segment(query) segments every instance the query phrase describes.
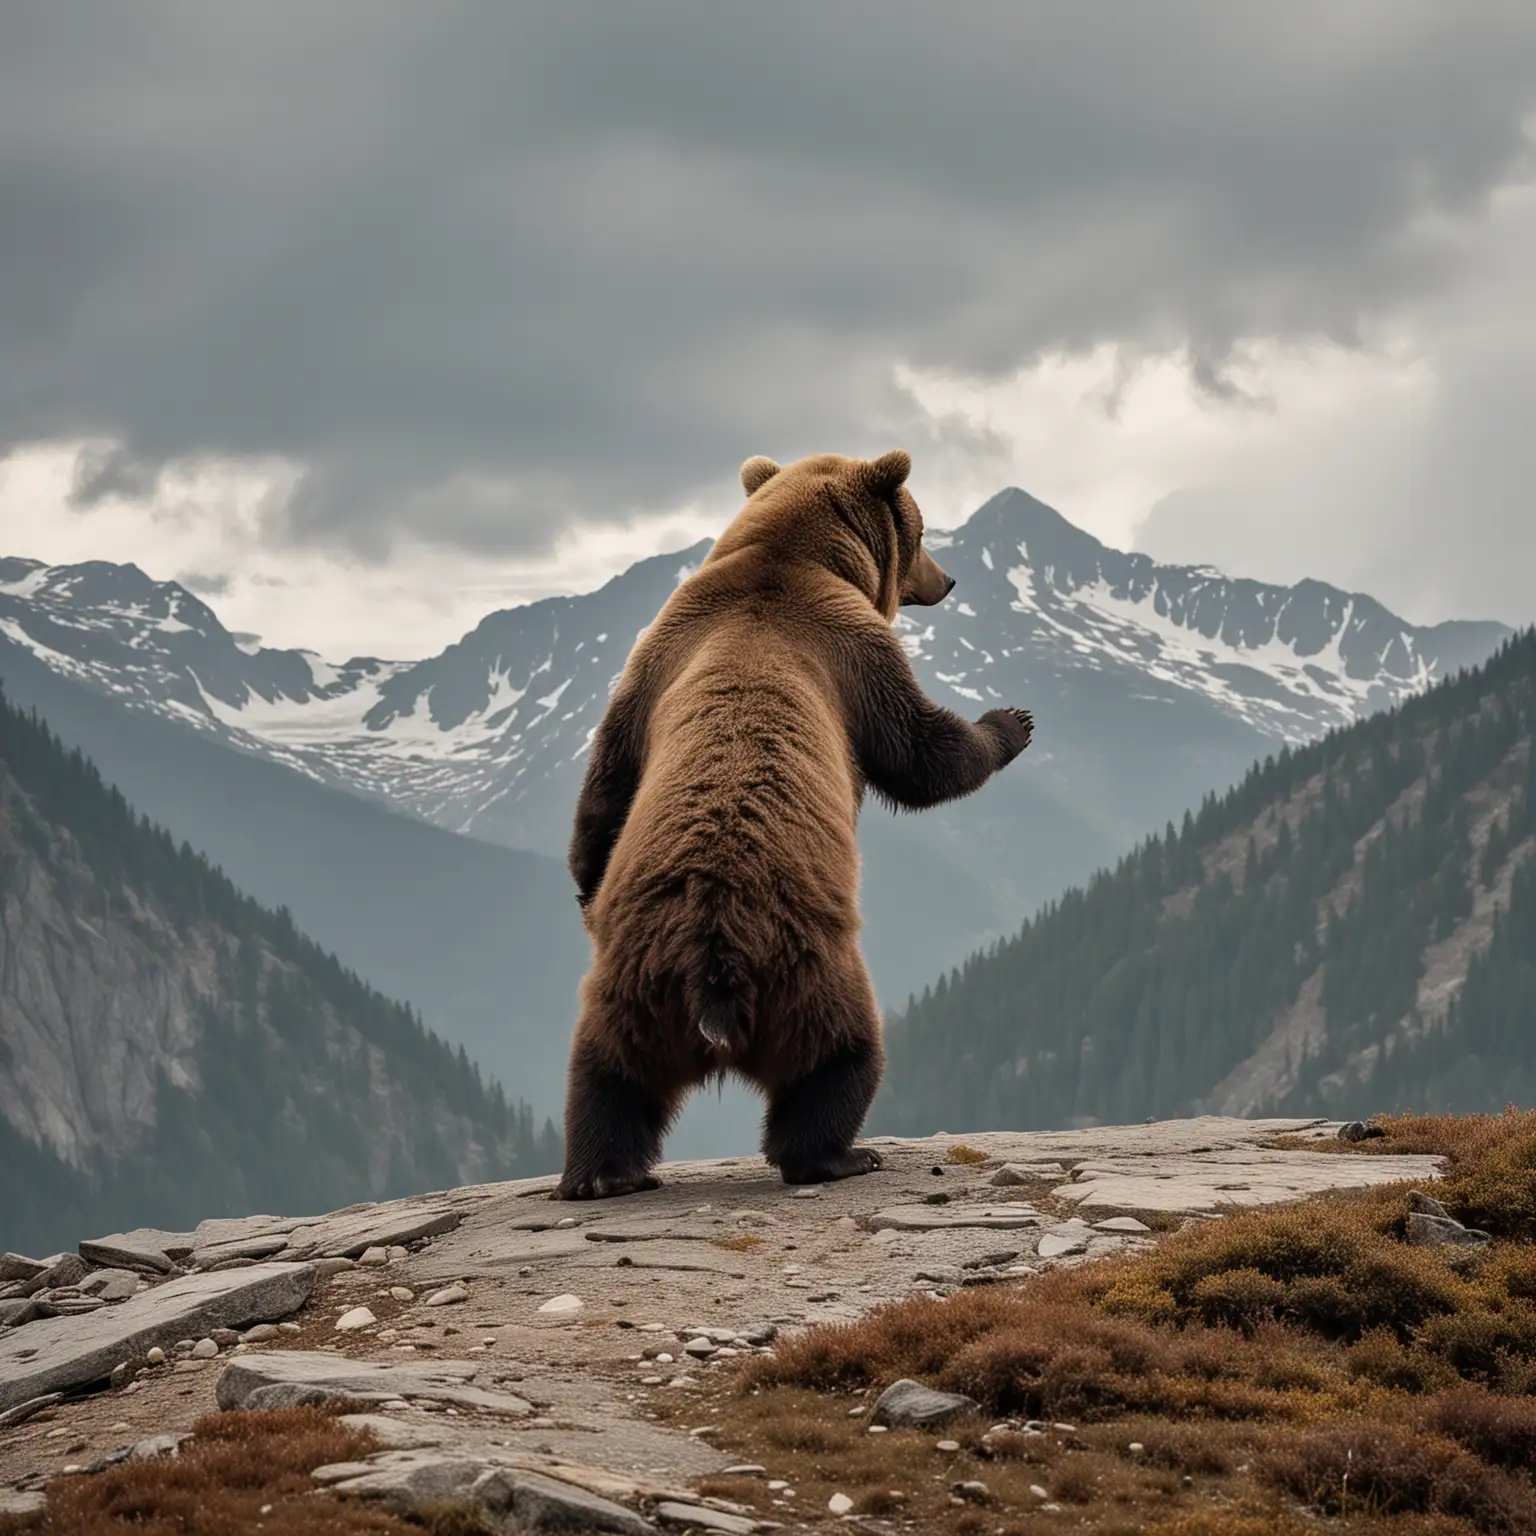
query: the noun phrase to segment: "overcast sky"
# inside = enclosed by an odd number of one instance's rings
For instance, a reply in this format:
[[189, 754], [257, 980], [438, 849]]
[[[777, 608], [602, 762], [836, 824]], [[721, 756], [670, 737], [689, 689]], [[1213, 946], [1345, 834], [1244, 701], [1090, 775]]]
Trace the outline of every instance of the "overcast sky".
[[736, 508], [735, 469], [746, 456], [912, 449], [915, 489], [934, 523], [956, 522], [1001, 485], [1019, 483], [1108, 541], [1277, 580], [1312, 575], [1373, 592], [1412, 618], [1536, 618], [1536, 6], [1405, 0], [1120, 5], [824, 0], [436, 3], [407, 0], [22, 0], [0, 19], [0, 554], [125, 559], [200, 587], [231, 626], [334, 653], [419, 654], [447, 643], [492, 605], [600, 581], [633, 558], [717, 531]]

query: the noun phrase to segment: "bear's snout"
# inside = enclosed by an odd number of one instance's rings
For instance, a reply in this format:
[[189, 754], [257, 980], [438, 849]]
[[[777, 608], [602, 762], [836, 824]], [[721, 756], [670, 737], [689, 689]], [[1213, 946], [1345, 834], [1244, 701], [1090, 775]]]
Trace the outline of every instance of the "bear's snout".
[[943, 601], [956, 586], [955, 579], [940, 567], [925, 550], [920, 550], [903, 584], [901, 605], [933, 606]]

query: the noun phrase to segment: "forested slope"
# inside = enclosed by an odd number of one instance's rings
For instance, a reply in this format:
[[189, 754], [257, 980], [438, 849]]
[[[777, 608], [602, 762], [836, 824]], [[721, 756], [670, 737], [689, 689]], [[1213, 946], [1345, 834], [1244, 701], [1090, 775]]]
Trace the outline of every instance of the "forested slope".
[[554, 1131], [481, 1077], [476, 1067], [425, 1029], [411, 1007], [380, 995], [297, 930], [286, 910], [270, 911], [241, 894], [217, 868], [139, 816], [79, 753], [68, 753], [43, 723], [0, 698], [0, 1247], [38, 1248], [77, 1239], [94, 1226], [168, 1225], [259, 1210], [298, 1214], [470, 1180], [540, 1172], [559, 1161]]
[[1402, 1106], [1470, 1111], [1536, 1101], [1536, 772], [1531, 747], [1536, 715], [1536, 633], [1511, 639], [1489, 662], [1387, 712], [1265, 761], [1231, 792], [1143, 843], [1116, 867], [1048, 906], [1017, 934], [950, 973], [891, 1022], [889, 1070], [873, 1126], [899, 1133], [1134, 1120], [1204, 1108], [1224, 1113], [1365, 1111]]

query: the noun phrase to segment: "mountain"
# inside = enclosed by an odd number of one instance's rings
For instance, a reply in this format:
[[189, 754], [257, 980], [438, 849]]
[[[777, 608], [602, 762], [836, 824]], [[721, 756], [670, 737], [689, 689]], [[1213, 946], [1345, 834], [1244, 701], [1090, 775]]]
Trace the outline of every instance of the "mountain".
[[93, 1228], [188, 1225], [207, 1215], [268, 1209], [314, 1213], [343, 1204], [479, 1180], [532, 1174], [558, 1165], [559, 1149], [550, 1126], [537, 1135], [532, 1114], [424, 1027], [411, 1008], [383, 997], [300, 932], [286, 909], [269, 910], [242, 894], [218, 869], [136, 813], [79, 753], [69, 753], [45, 725], [0, 698], [0, 1246], [48, 1253]]
[[240, 888], [269, 907], [287, 906], [299, 928], [386, 995], [409, 999], [433, 1030], [469, 1055], [542, 1115], [559, 1115], [565, 1062], [575, 1009], [576, 986], [587, 960], [587, 942], [564, 868], [552, 858], [466, 839], [176, 725], [154, 712], [125, 709], [97, 688], [72, 680], [19, 647], [0, 642], [0, 680], [15, 705], [36, 710], [69, 747], [81, 749], [136, 808], [217, 864]]
[[[986, 503], [958, 530], [929, 537], [959, 586], [941, 608], [903, 613], [898, 630], [931, 696], [974, 714], [998, 701], [1029, 706], [1038, 731], [1029, 759], [966, 802], [914, 819], [871, 808], [865, 819], [866, 917], [873, 968], [891, 1003], [978, 944], [1005, 932], [1040, 904], [1216, 785], [1232, 784], [1258, 755], [1393, 705], [1437, 678], [1487, 657], [1509, 631], [1476, 622], [1416, 629], [1369, 598], [1308, 581], [1285, 589], [1111, 550], [1020, 490], [1007, 490]], [[175, 583], [152, 581], [134, 566], [0, 561], [0, 638], [130, 710], [176, 721], [206, 737], [481, 840], [562, 857], [587, 745], [630, 647], [677, 582], [708, 553], [704, 544], [637, 564], [596, 591], [495, 612], [440, 655], [424, 660], [323, 659], [311, 653], [241, 644], [199, 599]]]
[[[637, 563], [596, 591], [495, 612], [439, 655], [425, 660], [325, 659], [306, 651], [269, 649], [230, 633], [195, 594], [127, 565], [0, 560], [0, 676], [146, 811], [213, 858], [258, 899], [291, 905], [299, 924], [385, 992], [413, 999], [430, 1023], [545, 1112], [555, 1112], [586, 942], [561, 868], [586, 747], [632, 642], [709, 544]], [[1041, 905], [1217, 786], [1235, 783], [1255, 758], [1391, 704], [1492, 651], [1508, 631], [1492, 623], [1413, 628], [1373, 601], [1316, 583], [1277, 588], [1111, 550], [1019, 490], [990, 499], [959, 529], [929, 539], [959, 586], [943, 606], [901, 614], [898, 631], [929, 694], [974, 716], [998, 700], [1031, 707], [1038, 727], [1030, 754], [967, 800], [913, 817], [866, 806], [862, 826], [864, 944], [881, 1000], [896, 1007], [936, 975], [1014, 928]], [[713, 1155], [750, 1148], [755, 1114], [745, 1094], [729, 1089], [724, 1101], [696, 1099], [670, 1146], [677, 1155]], [[463, 835], [430, 842], [420, 822]]]
[[1235, 788], [1139, 846], [1115, 868], [1052, 903], [1018, 933], [947, 975], [891, 1024], [889, 1075], [872, 1123], [885, 1132], [1116, 1123], [1180, 1113], [1334, 1115], [1402, 1108], [1471, 1112], [1536, 1101], [1536, 757], [1536, 630], [1509, 642], [1487, 663], [1391, 710], [1268, 758]]

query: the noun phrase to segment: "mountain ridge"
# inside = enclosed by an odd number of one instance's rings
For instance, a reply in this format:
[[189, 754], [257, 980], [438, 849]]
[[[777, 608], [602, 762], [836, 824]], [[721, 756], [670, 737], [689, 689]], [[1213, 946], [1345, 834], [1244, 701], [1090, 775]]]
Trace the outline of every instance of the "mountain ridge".
[[[278, 784], [253, 787], [250, 835], [236, 846], [226, 825], [231, 774], [245, 783], [265, 767], [311, 785], [314, 801], [335, 790], [483, 843], [544, 857], [534, 905], [523, 904], [543, 1000], [503, 1027], [484, 979], [466, 1004], [446, 967], [423, 957], [412, 971], [357, 918], [377, 896], [361, 882], [300, 914], [306, 925], [384, 990], [416, 999], [436, 1026], [551, 1113], [558, 1108], [564, 1049], [587, 948], [560, 869], [588, 742], [632, 642], [709, 544], [641, 561], [591, 592], [495, 611], [438, 655], [415, 661], [355, 656], [337, 664], [302, 652], [243, 647], [199, 598], [138, 573], [114, 596], [109, 565], [74, 569], [0, 560], [0, 674], [14, 677], [69, 740], [72, 728], [112, 778], [256, 893], [300, 907], [314, 867], [288, 823], [297, 814]], [[1030, 707], [1038, 728], [1027, 759], [968, 799], [910, 818], [868, 804], [860, 826], [864, 946], [883, 1007], [894, 1009], [976, 949], [1003, 938], [1036, 910], [1209, 791], [1238, 781], [1264, 753], [1402, 696], [1496, 645], [1504, 627], [1477, 623], [1420, 630], [1322, 583], [1274, 589], [1111, 549], [1018, 489], [994, 496], [961, 525], [929, 538], [959, 586], [940, 608], [902, 612], [896, 630], [929, 696], [973, 716], [996, 702]], [[679, 1132], [679, 1156], [747, 1149], [751, 1101], [731, 1089], [724, 1105], [694, 1101]], [[188, 766], [172, 796], [152, 769], [155, 755]], [[406, 916], [400, 891], [401, 924], [443, 925], [440, 911]], [[265, 838], [291, 845], [287, 861], [276, 861]], [[380, 824], [380, 837], [402, 843], [403, 829]], [[486, 932], [483, 911], [461, 920]]]

